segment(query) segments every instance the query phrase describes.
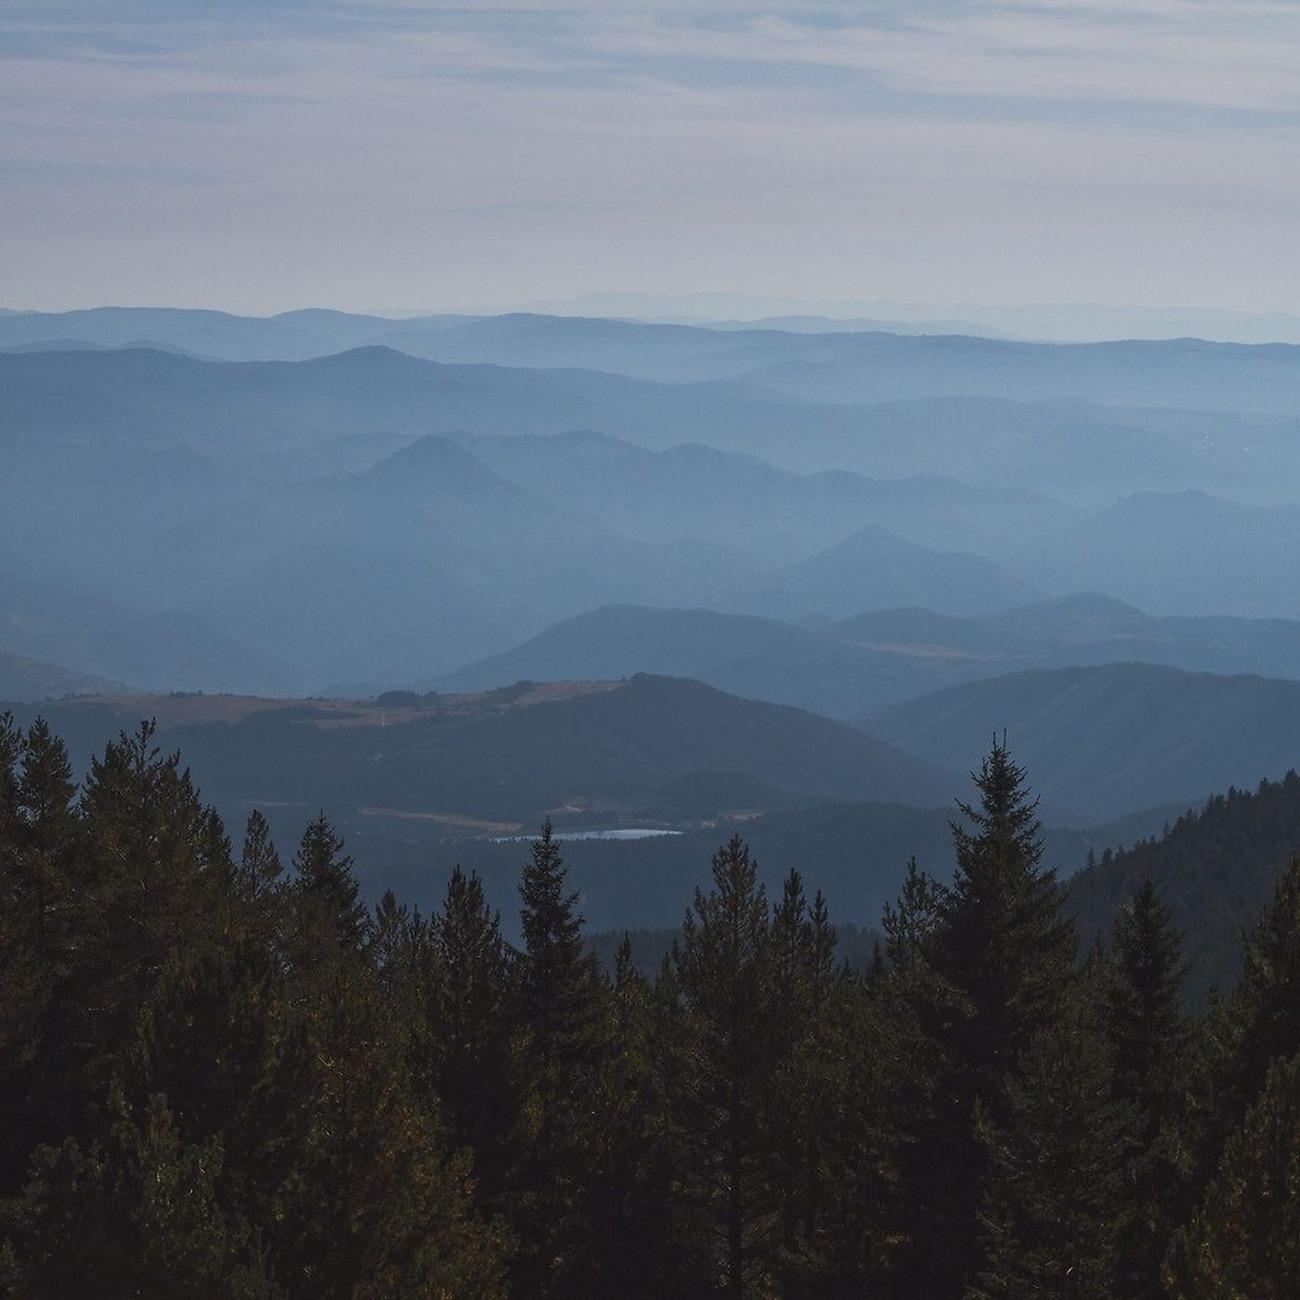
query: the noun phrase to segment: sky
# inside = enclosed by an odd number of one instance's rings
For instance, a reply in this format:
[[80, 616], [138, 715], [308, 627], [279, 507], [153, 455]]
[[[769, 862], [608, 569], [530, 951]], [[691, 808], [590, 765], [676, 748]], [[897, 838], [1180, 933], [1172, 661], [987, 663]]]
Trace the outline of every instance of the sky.
[[36, 0], [0, 0], [0, 307], [55, 309], [110, 303], [204, 306], [259, 313], [310, 305], [389, 311], [483, 309], [606, 291], [667, 295], [735, 293], [829, 302], [1013, 303], [1100, 302], [1284, 311], [1300, 309], [1300, 2], [1256, 0], [1107, 0], [755, 4], [685, 0], [527, 0], [459, 6], [419, 0]]

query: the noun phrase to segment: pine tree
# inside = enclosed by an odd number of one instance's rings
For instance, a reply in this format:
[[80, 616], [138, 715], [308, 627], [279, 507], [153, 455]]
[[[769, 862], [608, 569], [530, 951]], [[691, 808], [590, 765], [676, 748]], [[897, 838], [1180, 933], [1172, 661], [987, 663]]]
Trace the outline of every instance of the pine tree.
[[[900, 919], [885, 918], [887, 931], [905, 955], [910, 944], [918, 968], [910, 982], [918, 1025], [937, 1048], [937, 1076], [916, 1097], [914, 1136], [906, 1157], [904, 1195], [913, 1222], [906, 1266], [919, 1293], [956, 1297], [985, 1267], [978, 1212], [987, 1195], [990, 1176], [989, 1150], [978, 1134], [983, 1124], [1006, 1128], [1013, 1109], [1011, 1089], [1024, 1052], [1061, 1014], [1072, 977], [1078, 937], [1061, 912], [1061, 897], [1052, 872], [1043, 870], [1040, 828], [1022, 770], [996, 741], [975, 777], [980, 803], [957, 805], [971, 827], [952, 826], [957, 869], [952, 888], [935, 892], [916, 881], [920, 935], [914, 938]], [[932, 922], [922, 909], [934, 906]]]
[[34, 1087], [44, 1037], [46, 1008], [51, 994], [51, 971], [39, 956], [24, 823], [20, 799], [20, 766], [25, 749], [25, 737], [10, 715], [0, 713], [0, 1111], [7, 1119], [0, 1129], [0, 1197], [15, 1191], [21, 1182], [32, 1143]]
[[1097, 990], [1082, 985], [1067, 1008], [1034, 1038], [1014, 1075], [1006, 1082], [1004, 1120], [999, 1123], [981, 1113], [978, 1127], [991, 1155], [991, 1173], [980, 1216], [984, 1229], [981, 1268], [969, 1293], [973, 1300], [1016, 1300], [1027, 1295], [1046, 1300], [1104, 1300], [1131, 1293], [1114, 1289], [1115, 1247], [1122, 1207], [1123, 1163], [1132, 1116], [1127, 1105], [1112, 1096], [1112, 1070], [1094, 1006]]
[[1182, 1214], [1187, 1160], [1187, 1078], [1190, 1067], [1190, 1029], [1180, 1007], [1184, 968], [1181, 958], [1181, 939], [1151, 882], [1145, 881], [1117, 916], [1111, 958], [1105, 967], [1104, 1028], [1111, 1055], [1113, 1074], [1112, 1096], [1130, 1110], [1130, 1121], [1114, 1286], [1117, 1293], [1136, 1300], [1154, 1300], [1162, 1294], [1159, 1269]]
[[19, 856], [33, 945], [39, 960], [60, 962], [65, 938], [59, 934], [60, 918], [67, 918], [71, 904], [77, 822], [72, 806], [75, 787], [65, 745], [52, 734], [44, 718], [38, 718], [29, 729], [24, 741], [18, 792], [22, 828]]
[[942, 899], [934, 962], [937, 972], [962, 999], [961, 1012], [943, 1030], [971, 1099], [996, 1109], [1004, 1082], [1035, 1035], [1049, 1027], [1060, 1010], [1071, 979], [1077, 947], [1076, 931], [1060, 910], [1062, 901], [1053, 872], [1041, 870], [1043, 847], [1034, 804], [1026, 790], [1024, 770], [1014, 763], [1004, 745], [995, 744], [976, 778], [980, 805], [958, 804], [973, 829], [954, 826], [955, 882]]
[[[360, 887], [353, 870], [353, 859], [343, 852], [344, 843], [322, 811], [306, 828], [293, 861], [295, 877], [293, 886], [297, 913], [295, 960], [332, 958], [360, 951], [369, 935], [369, 919], [364, 903], [359, 900]], [[321, 939], [333, 939], [333, 951], [320, 944]]]
[[182, 1278], [185, 1294], [203, 1300], [272, 1300], [280, 1294], [268, 1281], [247, 1225], [229, 1219], [220, 1205], [214, 1184], [221, 1172], [222, 1154], [218, 1141], [193, 1146], [181, 1140], [164, 1097], [154, 1096], [137, 1116], [117, 1090], [106, 1107], [110, 1122], [104, 1138], [84, 1149], [74, 1138], [36, 1151], [31, 1175], [17, 1208], [17, 1247], [6, 1270], [0, 1266], [0, 1294], [58, 1296], [63, 1300], [96, 1300], [106, 1296], [169, 1300]]
[[688, 911], [675, 957], [676, 981], [684, 1010], [678, 1027], [685, 1067], [676, 1087], [676, 1119], [684, 1138], [684, 1208], [702, 1277], [736, 1300], [765, 1293], [774, 1252], [775, 1207], [766, 1145], [768, 1110], [778, 1057], [773, 1050], [772, 948], [770, 912], [748, 847], [736, 836], [712, 858], [712, 891], [696, 890], [694, 911]]
[[231, 888], [232, 902], [241, 915], [240, 924], [251, 926], [266, 942], [282, 941], [283, 937], [276, 931], [281, 919], [280, 897], [283, 887], [283, 868], [265, 816], [255, 808], [247, 819], [241, 854], [234, 875]]
[[1276, 1059], [1267, 1071], [1262, 1092], [1247, 1112], [1239, 1129], [1227, 1140], [1220, 1166], [1192, 1223], [1174, 1244], [1166, 1274], [1167, 1293], [1178, 1300], [1290, 1300], [1300, 1293], [1300, 1056]]
[[1241, 978], [1225, 1008], [1211, 1018], [1212, 1060], [1215, 1093], [1210, 1124], [1212, 1135], [1220, 1137], [1235, 1128], [1258, 1095], [1273, 1061], [1293, 1056], [1300, 1048], [1300, 855], [1279, 878], [1273, 896], [1246, 939]]
[[665, 1102], [656, 1052], [656, 992], [633, 966], [631, 944], [626, 935], [616, 954], [614, 979], [609, 1008], [609, 1048], [600, 1066], [595, 1112], [600, 1118], [593, 1160], [593, 1183], [590, 1202], [595, 1214], [591, 1236], [592, 1268], [588, 1293], [593, 1299], [616, 1295], [627, 1300], [653, 1300], [682, 1293], [684, 1280], [672, 1235], [671, 1209], [680, 1165], [665, 1122]]
[[481, 1204], [500, 1213], [518, 1138], [522, 1102], [520, 1038], [512, 1023], [511, 974], [507, 948], [501, 936], [499, 915], [488, 906], [478, 874], [467, 875], [457, 866], [450, 877], [443, 905], [431, 934], [438, 956], [430, 966], [425, 1005], [430, 1035], [430, 1085], [442, 1102], [451, 1145], [471, 1150]]
[[43, 1084], [51, 1132], [79, 1134], [82, 1117], [93, 1121], [134, 1043], [137, 1021], [175, 954], [207, 951], [220, 937], [221, 888], [233, 870], [218, 818], [201, 801], [178, 755], [163, 756], [153, 743], [154, 726], [146, 722], [135, 732], [107, 745], [84, 783], [79, 808], [84, 827], [79, 843], [77, 928], [73, 941], [76, 957], [52, 1001], [47, 1039], [52, 1048], [43, 1064]]
[[567, 867], [549, 819], [543, 823], [540, 837], [532, 844], [530, 861], [524, 866], [520, 888], [522, 906], [520, 915], [524, 946], [520, 967], [523, 1010], [529, 1033], [529, 1056], [539, 1076], [545, 1076], [558, 1066], [563, 1066], [576, 1048], [582, 1049], [590, 1029], [596, 976], [595, 959], [585, 952], [581, 936], [582, 918], [577, 909], [577, 895], [566, 891]]
[[604, 985], [594, 957], [584, 950], [576, 895], [567, 891], [567, 867], [548, 818], [523, 870], [520, 888], [523, 949], [519, 959], [518, 998], [524, 1044], [523, 1068], [531, 1098], [527, 1108], [531, 1116], [518, 1168], [519, 1186], [515, 1214], [520, 1240], [515, 1289], [537, 1297], [586, 1295], [591, 1285], [592, 1150], [599, 1145], [599, 1118], [595, 1113], [595, 1085], [607, 1047]]
[[[890, 1264], [888, 1201], [892, 1198], [893, 1141], [888, 1119], [894, 1045], [877, 1003], [857, 973], [835, 965], [836, 935], [823, 897], [819, 892], [801, 923], [800, 972], [795, 987], [800, 1029], [773, 1039], [783, 1054], [776, 1064], [771, 1113], [765, 1128], [777, 1208], [778, 1249], [775, 1267], [780, 1293], [808, 1300], [843, 1300], [880, 1291]], [[774, 937], [789, 906], [784, 900], [774, 913]], [[782, 1003], [789, 995], [778, 984], [773, 993]], [[789, 1022], [788, 1003], [777, 1019]], [[787, 881], [786, 900], [793, 893]]]

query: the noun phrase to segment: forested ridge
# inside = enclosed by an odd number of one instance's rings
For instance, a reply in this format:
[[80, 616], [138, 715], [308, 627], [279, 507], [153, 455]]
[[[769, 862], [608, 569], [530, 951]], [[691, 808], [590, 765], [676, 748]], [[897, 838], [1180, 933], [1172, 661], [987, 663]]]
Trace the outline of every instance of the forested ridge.
[[478, 877], [456, 872], [441, 900], [364, 905], [344, 844], [322, 814], [284, 862], [259, 812], [233, 838], [147, 724], [107, 745], [78, 786], [64, 745], [41, 720], [24, 729], [5, 718], [0, 738], [0, 1294], [16, 1297], [408, 1298], [803, 1297], [956, 1300], [1295, 1297], [1300, 1278], [1300, 864], [1293, 861], [1247, 936], [1240, 981], [1199, 1020], [1183, 1012], [1183, 946], [1157, 881], [1133, 881], [1104, 943], [1084, 945], [1048, 870], [1027, 777], [1003, 746], [990, 751], [954, 827], [955, 876], [942, 882], [911, 866], [868, 969], [842, 961], [824, 898], [795, 873], [768, 899], [742, 839], [721, 846], [656, 977], [638, 973], [626, 945], [607, 975], [588, 948], [559, 842], [546, 824], [521, 868], [519, 946], [508, 945]]

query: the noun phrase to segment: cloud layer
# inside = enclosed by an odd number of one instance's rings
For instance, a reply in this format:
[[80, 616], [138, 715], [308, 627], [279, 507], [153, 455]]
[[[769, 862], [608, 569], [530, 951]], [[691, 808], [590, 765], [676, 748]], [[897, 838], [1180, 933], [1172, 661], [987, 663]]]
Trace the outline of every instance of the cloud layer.
[[539, 0], [470, 7], [428, 3], [169, 0], [165, 3], [47, 0], [0, 9], [0, 278], [5, 306], [66, 306], [105, 301], [205, 303], [252, 311], [315, 303], [408, 309], [506, 303], [612, 287], [668, 293], [728, 290], [810, 297], [1009, 301], [1068, 299], [1217, 304], [1250, 310], [1295, 307], [1300, 279], [1291, 250], [1300, 185], [1300, 6], [1251, 0], [1076, 0], [1072, 3], [751, 4], [673, 0], [558, 5]]

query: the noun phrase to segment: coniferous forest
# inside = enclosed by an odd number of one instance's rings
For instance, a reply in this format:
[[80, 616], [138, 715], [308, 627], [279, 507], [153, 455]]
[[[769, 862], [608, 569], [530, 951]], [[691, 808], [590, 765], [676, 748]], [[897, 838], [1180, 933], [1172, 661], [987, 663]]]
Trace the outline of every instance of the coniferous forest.
[[1108, 941], [1082, 947], [1043, 854], [1029, 776], [995, 744], [954, 820], [955, 876], [937, 881], [911, 865], [869, 970], [842, 963], [823, 896], [792, 871], [777, 897], [766, 897], [746, 843], [734, 837], [705, 865], [673, 949], [652, 979], [634, 969], [627, 945], [608, 974], [589, 952], [559, 842], [544, 825], [519, 873], [520, 944], [510, 945], [476, 875], [455, 872], [443, 898], [364, 903], [344, 844], [322, 815], [283, 859], [260, 813], [233, 829], [206, 806], [178, 755], [162, 753], [148, 724], [108, 745], [79, 784], [62, 741], [40, 720], [24, 731], [6, 718], [0, 736], [0, 1290], [11, 1297], [452, 1298], [760, 1297], [1007, 1298], [1294, 1298], [1300, 1285], [1300, 868], [1293, 864], [1246, 938], [1241, 980], [1198, 1017], [1184, 1011], [1182, 942], [1156, 889], [1147, 882], [1120, 906]]

